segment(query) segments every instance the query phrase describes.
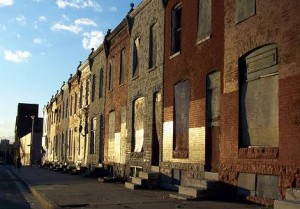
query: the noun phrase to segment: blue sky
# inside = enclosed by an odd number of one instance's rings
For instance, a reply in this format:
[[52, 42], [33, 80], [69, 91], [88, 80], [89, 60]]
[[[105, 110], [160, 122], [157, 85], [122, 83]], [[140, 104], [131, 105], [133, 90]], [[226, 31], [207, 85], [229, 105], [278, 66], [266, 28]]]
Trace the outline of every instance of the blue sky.
[[42, 117], [42, 109], [61, 86], [63, 82], [69, 78], [70, 74], [75, 72], [79, 62], [85, 60], [93, 47], [96, 48], [101, 44], [108, 29], [114, 29], [126, 15], [130, 8], [130, 3], [134, 3], [136, 7], [142, 0], [0, 0], [0, 113], [0, 139], [10, 139], [12, 143], [14, 136], [14, 127], [18, 103], [34, 103], [39, 104], [39, 116]]

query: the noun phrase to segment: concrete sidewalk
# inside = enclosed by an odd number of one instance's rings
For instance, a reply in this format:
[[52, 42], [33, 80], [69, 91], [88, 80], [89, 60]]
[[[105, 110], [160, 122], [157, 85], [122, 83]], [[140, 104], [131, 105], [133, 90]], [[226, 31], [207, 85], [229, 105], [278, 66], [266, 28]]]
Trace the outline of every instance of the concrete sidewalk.
[[124, 184], [118, 183], [100, 183], [95, 179], [59, 173], [36, 167], [22, 167], [20, 172], [12, 166], [8, 166], [12, 173], [21, 179], [29, 188], [34, 196], [41, 204], [44, 209], [63, 208], [81, 208], [88, 209], [92, 208], [115, 209], [142, 209], [172, 209], [176, 208], [199, 209], [261, 209], [264, 207], [255, 205], [232, 202], [206, 201], [201, 200], [197, 201], [183, 201], [171, 199], [169, 197], [170, 191], [154, 190], [133, 190], [125, 189]]

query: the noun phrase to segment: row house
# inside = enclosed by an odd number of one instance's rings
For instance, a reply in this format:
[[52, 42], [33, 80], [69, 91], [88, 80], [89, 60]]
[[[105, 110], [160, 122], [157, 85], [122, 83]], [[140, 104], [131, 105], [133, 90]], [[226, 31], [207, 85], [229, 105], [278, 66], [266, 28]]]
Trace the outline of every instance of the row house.
[[130, 38], [129, 42], [130, 46], [128, 53], [130, 57], [128, 67], [128, 82], [127, 105], [128, 124], [127, 129], [128, 130], [127, 139], [126, 155], [127, 163], [131, 169], [131, 175], [135, 176], [138, 170], [148, 171], [151, 170], [151, 166], [158, 166], [161, 158], [162, 142], [162, 88], [163, 68], [164, 36], [164, 8], [163, 1], [159, 0], [145, 0], [133, 11], [129, 14], [127, 18], [129, 26]]
[[287, 188], [300, 188], [299, 172], [300, 164], [299, 142], [300, 134], [299, 118], [300, 112], [299, 106], [300, 98], [300, 71], [299, 67], [300, 63], [299, 55], [300, 43], [300, 17], [298, 13], [300, 6], [300, 2], [296, 0], [288, 1], [263, 1], [247, 0], [241, 1], [225, 0], [224, 37], [224, 72], [222, 77], [221, 120], [220, 165], [219, 170], [221, 180], [239, 188], [238, 193], [246, 195], [249, 200], [264, 204], [272, 204], [273, 200], [285, 198]]
[[104, 127], [105, 123], [104, 118], [105, 113], [104, 110], [106, 76], [106, 59], [105, 50], [102, 44], [101, 46], [91, 53], [89, 57], [89, 61], [91, 77], [90, 101], [88, 113], [89, 123], [88, 132], [90, 140], [89, 141], [89, 145], [87, 159], [87, 163], [91, 165], [97, 165], [101, 164], [104, 160]]
[[[300, 8], [300, 3], [296, 0], [282, 2], [278, 0], [274, 2], [250, 0], [143, 0], [136, 9], [131, 8], [127, 15], [114, 30], [108, 30], [102, 45], [91, 52], [86, 60], [78, 66], [76, 73], [65, 83], [45, 108], [44, 119], [48, 129], [44, 131], [45, 146], [47, 150], [46, 160], [50, 161], [88, 166], [102, 166], [115, 176], [124, 178], [138, 176], [139, 171], [148, 172], [157, 167], [160, 174], [160, 187], [170, 189], [194, 186], [203, 180], [212, 177], [221, 181], [226, 188], [233, 188], [233, 195], [238, 194], [252, 201], [267, 205], [272, 204], [274, 199], [284, 199], [287, 188], [300, 187], [299, 122], [300, 80], [298, 67], [300, 60], [297, 54], [300, 47], [299, 26], [300, 20], [297, 12]], [[226, 195], [232, 193], [226, 190]]]
[[125, 165], [126, 161], [126, 150], [127, 124], [127, 102], [128, 80], [129, 48], [129, 34], [128, 25], [125, 18], [112, 32], [109, 30], [105, 38], [104, 43], [106, 58], [106, 80], [104, 122], [105, 120], [104, 141], [104, 162], [112, 168], [111, 172], [118, 176], [124, 176], [126, 169]]
[[224, 2], [215, 0], [195, 0], [189, 1], [171, 0], [166, 2], [165, 17], [165, 49], [164, 57], [165, 63], [164, 67], [163, 98], [163, 156], [161, 164], [161, 170], [165, 177], [163, 183], [165, 186], [173, 188], [179, 185], [190, 186], [196, 181], [204, 178], [205, 171], [219, 172], [219, 167], [220, 155], [219, 150], [221, 123], [220, 122], [220, 107], [221, 77], [224, 66], [223, 62], [224, 44]]

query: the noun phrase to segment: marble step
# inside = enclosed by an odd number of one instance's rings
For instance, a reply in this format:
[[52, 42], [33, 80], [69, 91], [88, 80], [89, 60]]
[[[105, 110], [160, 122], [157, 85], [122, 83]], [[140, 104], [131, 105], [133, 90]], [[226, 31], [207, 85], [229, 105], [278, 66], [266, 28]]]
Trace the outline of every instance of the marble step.
[[204, 198], [206, 196], [207, 192], [207, 190], [203, 188], [195, 187], [189, 187], [183, 186], [179, 186], [178, 194], [183, 195], [185, 195], [193, 197], [198, 199], [200, 198]]
[[275, 200], [274, 203], [274, 209], [299, 209], [300, 207], [300, 201], [286, 200]]
[[300, 188], [290, 188], [288, 190], [287, 188], [286, 194], [286, 198], [284, 199], [289, 200], [295, 200], [300, 201]]
[[137, 189], [141, 189], [141, 185], [135, 184], [131, 182], [125, 182], [125, 188], [134, 190]]

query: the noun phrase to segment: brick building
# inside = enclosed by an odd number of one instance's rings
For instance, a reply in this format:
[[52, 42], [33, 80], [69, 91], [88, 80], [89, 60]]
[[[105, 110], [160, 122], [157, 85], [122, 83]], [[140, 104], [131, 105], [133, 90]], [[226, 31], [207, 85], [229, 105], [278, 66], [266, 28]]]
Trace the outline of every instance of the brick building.
[[219, 156], [220, 114], [220, 98], [221, 76], [223, 68], [223, 54], [224, 50], [223, 29], [224, 12], [223, 3], [219, 1], [213, 0], [197, 1], [199, 0], [185, 1], [174, 0], [170, 1], [166, 1], [165, 18], [165, 58], [163, 92], [164, 92], [163, 103], [163, 157], [161, 165], [161, 170], [165, 177], [162, 182], [164, 186], [169, 187], [176, 185], [184, 185], [189, 186], [193, 180], [199, 180], [203, 178], [205, 170], [210, 171], [218, 172]]
[[127, 131], [128, 129], [126, 158], [131, 170], [133, 176], [137, 168], [146, 171], [150, 169], [151, 165], [158, 166], [161, 158], [162, 128], [162, 86], [163, 64], [164, 40], [164, 8], [162, 0], [145, 0], [134, 10], [128, 15], [127, 19], [129, 23], [130, 35], [130, 43], [128, 79], [128, 91], [127, 108], [128, 122]]
[[89, 135], [90, 139], [88, 151], [89, 153], [87, 163], [95, 166], [103, 162], [104, 158], [104, 114], [105, 114], [104, 110], [105, 106], [104, 105], [105, 97], [106, 65], [106, 58], [105, 51], [103, 45], [101, 46], [91, 53], [89, 57], [89, 60], [91, 72], [91, 100], [89, 108], [88, 116], [89, 120]]
[[265, 204], [271, 204], [273, 199], [279, 199], [285, 197], [285, 190], [290, 187], [300, 187], [299, 170], [300, 166], [299, 139], [300, 130], [299, 123], [300, 80], [299, 67], [300, 61], [298, 53], [300, 46], [300, 16], [296, 14], [300, 8], [300, 2], [296, 0], [288, 1], [259, 1], [251, 0], [243, 1], [225, 0], [224, 66], [222, 103], [221, 108], [221, 117], [220, 170], [220, 178], [227, 183], [238, 186], [238, 193], [246, 195], [248, 199]]
[[128, 84], [129, 42], [129, 34], [128, 25], [125, 19], [112, 31], [108, 31], [103, 44], [105, 49], [106, 57], [106, 68], [105, 103], [105, 132], [104, 155], [104, 163], [112, 167], [113, 174], [119, 176], [124, 176], [125, 171], [126, 141], [127, 117], [127, 94]]

